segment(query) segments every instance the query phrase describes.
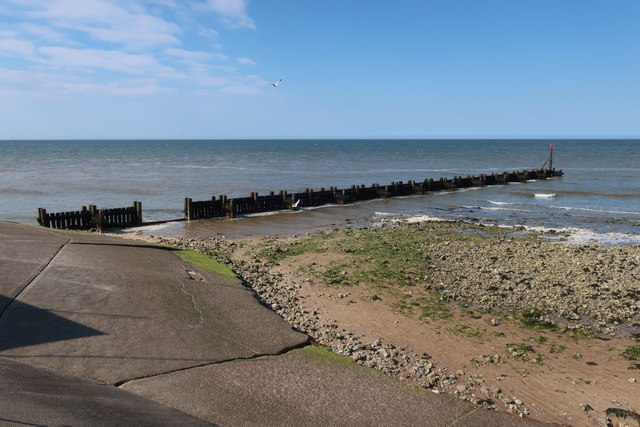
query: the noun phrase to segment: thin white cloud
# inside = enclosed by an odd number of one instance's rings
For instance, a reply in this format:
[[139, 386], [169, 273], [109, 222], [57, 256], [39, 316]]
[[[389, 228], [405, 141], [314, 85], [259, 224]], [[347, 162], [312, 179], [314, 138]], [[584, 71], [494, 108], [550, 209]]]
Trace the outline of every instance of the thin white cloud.
[[119, 83], [100, 84], [92, 83], [66, 83], [61, 86], [62, 90], [69, 93], [79, 93], [88, 94], [109, 95], [129, 96], [146, 95], [150, 95], [169, 92], [170, 91], [155, 84], [144, 83], [136, 85], [135, 82], [127, 82], [127, 84], [123, 85]]
[[181, 9], [180, 3], [175, 0], [148, 0], [152, 3], [162, 6], [168, 7], [172, 9]]
[[198, 31], [199, 35], [209, 39], [212, 40], [216, 40], [219, 36], [219, 32], [216, 30], [211, 28], [201, 27], [200, 27]]
[[237, 62], [243, 65], [257, 65], [257, 63], [251, 59], [249, 58], [243, 57], [239, 57], [238, 59], [237, 57]]
[[221, 21], [226, 27], [235, 29], [242, 28], [255, 29], [256, 27], [254, 21], [247, 15], [247, 0], [207, 0], [205, 4], [203, 5], [205, 9], [213, 11], [221, 16]]
[[0, 55], [5, 56], [24, 58], [31, 58], [35, 56], [35, 48], [34, 44], [29, 41], [24, 40], [20, 39], [0, 39]]
[[34, 20], [48, 22], [52, 27], [83, 33], [96, 40], [105, 42], [121, 44], [140, 49], [145, 47], [171, 44], [176, 45], [180, 43], [177, 35], [181, 33], [180, 27], [157, 16], [149, 14], [142, 7], [129, 3], [105, 0], [84, 0], [80, 2], [76, 0], [50, 0], [46, 2], [39, 2], [26, 9], [26, 16]]
[[51, 91], [56, 85], [63, 81], [62, 77], [58, 74], [7, 69], [0, 69], [0, 94], [8, 96], [40, 96]]
[[202, 62], [206, 62], [214, 60], [223, 61], [228, 61], [228, 57], [221, 53], [215, 53], [199, 51], [191, 51], [182, 49], [172, 48], [168, 48], [163, 51], [166, 55], [185, 60], [198, 63]]
[[192, 0], [186, 3], [175, 0], [0, 0], [0, 16], [3, 20], [3, 27], [0, 31], [0, 56], [21, 59], [0, 70], [0, 93], [24, 94], [36, 97], [44, 96], [48, 93], [57, 94], [150, 95], [171, 90], [189, 90], [197, 94], [201, 87], [216, 93], [250, 94], [263, 93], [264, 80], [257, 77], [253, 80], [241, 74], [239, 65], [258, 66], [250, 57], [233, 57], [233, 63], [219, 44], [220, 33], [205, 21], [211, 21], [210, 14], [217, 15], [225, 26], [232, 28], [255, 28], [253, 21], [247, 14], [248, 1], [244, 0]]
[[51, 65], [55, 65], [56, 67], [69, 68], [94, 69], [116, 71], [131, 74], [145, 74], [151, 72], [159, 72], [165, 69], [152, 56], [139, 54], [129, 54], [124, 52], [112, 50], [82, 49], [77, 49], [62, 47], [47, 46], [39, 48], [38, 51], [49, 60]]
[[33, 36], [38, 39], [45, 40], [49, 43], [57, 42], [64, 43], [68, 43], [67, 38], [61, 33], [52, 29], [52, 28], [45, 25], [40, 25], [29, 23], [23, 23], [18, 28], [21, 33], [26, 35]]

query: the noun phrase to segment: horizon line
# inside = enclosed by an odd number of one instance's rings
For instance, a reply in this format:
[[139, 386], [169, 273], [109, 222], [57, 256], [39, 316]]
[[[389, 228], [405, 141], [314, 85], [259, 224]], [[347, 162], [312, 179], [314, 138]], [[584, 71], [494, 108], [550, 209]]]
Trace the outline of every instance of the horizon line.
[[357, 137], [331, 137], [327, 138], [317, 137], [296, 138], [292, 137], [288, 138], [169, 138], [134, 137], [130, 138], [32, 138], [0, 139], [0, 142], [11, 142], [78, 141], [185, 141], [292, 141], [564, 141], [579, 140], [602, 141], [629, 141], [640, 140], [640, 137], [429, 137], [421, 138], [409, 137], [393, 138]]

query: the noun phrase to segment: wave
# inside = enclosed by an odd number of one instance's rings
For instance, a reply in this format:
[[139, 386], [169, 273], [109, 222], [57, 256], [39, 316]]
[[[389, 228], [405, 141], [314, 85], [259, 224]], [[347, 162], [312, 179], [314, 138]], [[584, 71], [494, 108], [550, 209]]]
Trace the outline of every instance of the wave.
[[43, 195], [47, 194], [47, 193], [37, 190], [28, 190], [12, 188], [0, 188], [0, 194], [8, 194], [23, 195], [28, 196]]
[[516, 205], [519, 203], [512, 202], [508, 202], [494, 201], [488, 200], [487, 202], [491, 204], [503, 206], [501, 205]]
[[552, 208], [564, 210], [575, 211], [587, 212], [600, 213], [614, 214], [627, 215], [640, 215], [640, 212], [635, 211], [622, 211], [612, 210], [600, 209], [584, 208], [565, 206], [549, 206]]
[[397, 221], [403, 221], [409, 223], [431, 222], [447, 221], [446, 219], [439, 217], [432, 216], [426, 215], [414, 215], [416, 216], [412, 216], [406, 217]]
[[499, 227], [506, 228], [520, 228], [529, 231], [544, 233], [552, 232], [556, 235], [560, 234], [564, 243], [585, 245], [594, 243], [595, 242], [606, 245], [635, 244], [640, 244], [640, 235], [636, 234], [619, 232], [598, 232], [593, 230], [582, 228], [570, 227], [556, 228], [541, 226], [518, 225], [512, 226], [499, 225]]
[[572, 196], [595, 197], [599, 197], [619, 199], [635, 199], [639, 198], [638, 194], [626, 193], [628, 194], [618, 193], [608, 193], [591, 191], [573, 190], [568, 190], [566, 191], [560, 191], [559, 194], [563, 196]]
[[535, 193], [534, 196], [536, 198], [548, 199], [555, 198], [557, 194], [553, 193]]
[[278, 210], [276, 211], [263, 212], [257, 213], [253, 213], [244, 215], [244, 217], [250, 218], [265, 217], [277, 215], [285, 213], [297, 213], [301, 211], [285, 210]]
[[640, 168], [624, 168], [626, 167], [618, 168], [603, 167], [597, 168], [591, 168], [570, 167], [566, 168], [561, 168], [565, 171], [585, 171], [590, 172], [588, 171], [597, 172], [618, 172], [622, 171], [629, 172], [640, 172]]
[[97, 188], [94, 190], [101, 192], [120, 195], [124, 195], [157, 196], [165, 194], [157, 191], [149, 190], [144, 190], [137, 188]]
[[374, 215], [378, 216], [387, 217], [396, 216], [399, 214], [394, 213], [384, 212], [380, 212], [374, 211]]
[[[163, 167], [177, 169], [219, 169], [238, 170], [243, 171], [249, 169], [246, 167], [233, 166], [211, 165], [162, 165]], [[271, 171], [266, 169], [258, 169], [264, 171]], [[251, 170], [257, 170], [256, 168]]]
[[493, 207], [473, 206], [461, 206], [461, 208], [468, 209], [473, 209], [489, 211], [501, 211], [522, 212], [534, 212], [536, 211], [531, 210], [503, 207]]

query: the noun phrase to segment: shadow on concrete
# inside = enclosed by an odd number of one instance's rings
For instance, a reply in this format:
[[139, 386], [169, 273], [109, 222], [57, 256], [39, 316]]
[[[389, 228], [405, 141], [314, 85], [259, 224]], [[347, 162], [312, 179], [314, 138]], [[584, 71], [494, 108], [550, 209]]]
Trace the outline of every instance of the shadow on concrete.
[[[0, 351], [59, 341], [94, 336], [105, 335], [100, 331], [80, 324], [43, 309], [0, 295], [0, 307], [7, 307], [0, 321]], [[37, 328], [32, 327], [37, 324]]]

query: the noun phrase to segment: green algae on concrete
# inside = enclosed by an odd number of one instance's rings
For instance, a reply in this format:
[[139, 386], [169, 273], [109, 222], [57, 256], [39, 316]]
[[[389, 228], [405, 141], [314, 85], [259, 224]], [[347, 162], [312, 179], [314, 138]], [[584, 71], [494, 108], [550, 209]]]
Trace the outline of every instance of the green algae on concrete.
[[324, 347], [316, 345], [307, 346], [289, 351], [288, 353], [300, 354], [316, 361], [320, 361], [331, 364], [335, 364], [345, 366], [351, 365], [355, 367], [359, 365], [354, 364], [350, 357], [345, 356], [334, 353], [330, 350]]
[[184, 250], [178, 250], [173, 252], [184, 261], [204, 270], [222, 275], [226, 277], [235, 278], [236, 276], [234, 272], [230, 268], [208, 256], [197, 252]]

